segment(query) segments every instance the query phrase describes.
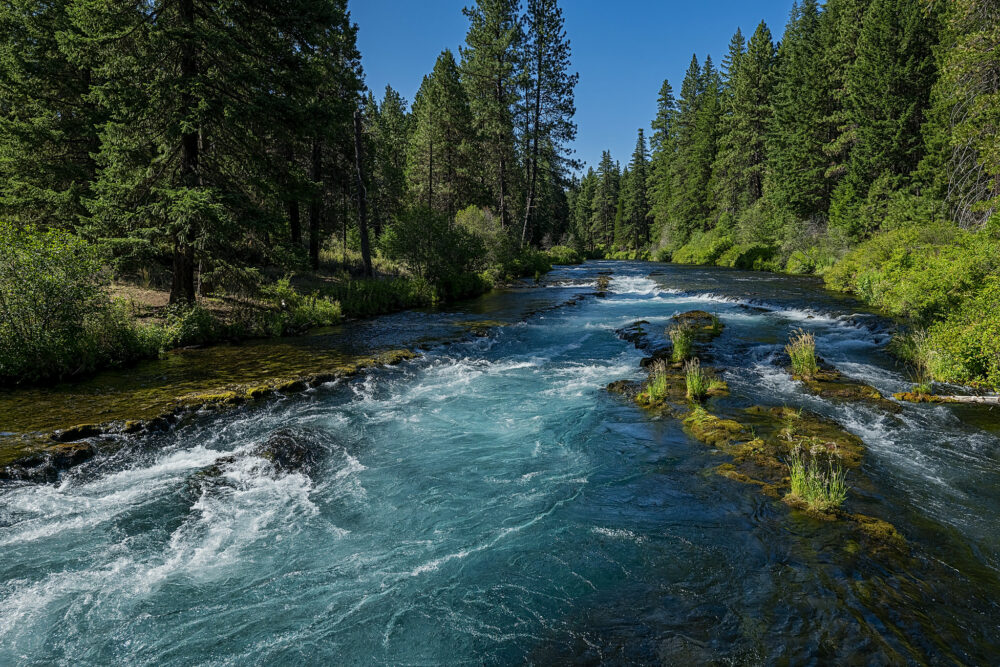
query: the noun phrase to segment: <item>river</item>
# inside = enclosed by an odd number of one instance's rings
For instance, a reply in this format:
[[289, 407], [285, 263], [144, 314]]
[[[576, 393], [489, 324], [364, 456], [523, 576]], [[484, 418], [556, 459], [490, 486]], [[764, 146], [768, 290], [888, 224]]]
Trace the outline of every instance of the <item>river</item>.
[[[898, 412], [862, 403], [837, 403], [806, 394], [774, 360], [793, 329], [815, 332], [818, 353], [844, 373], [890, 394], [912, 383], [884, 351], [889, 323], [806, 278], [650, 263], [600, 261], [554, 270], [539, 286], [467, 304], [469, 318], [554, 305], [477, 338], [441, 343], [415, 360], [308, 391], [192, 420], [170, 431], [129, 438], [122, 448], [64, 473], [57, 483], [0, 485], [0, 664], [543, 664], [581, 662], [696, 664], [995, 664], [1000, 656], [1000, 414], [976, 406], [901, 405]], [[712, 473], [727, 456], [690, 438], [679, 420], [654, 415], [603, 389], [612, 380], [642, 378], [641, 353], [613, 332], [639, 318], [660, 329], [676, 313], [694, 309], [714, 311], [727, 327], [710, 352], [733, 391], [720, 406], [802, 406], [829, 417], [865, 441], [863, 467], [850, 473], [849, 509], [891, 521], [908, 542], [900, 552], [870, 552], [840, 523], [815, 520], [748, 486]], [[323, 453], [310, 472], [283, 472], [251, 452], [277, 431], [309, 443]], [[198, 474], [229, 453], [214, 484], [195, 484]], [[598, 271], [614, 272], [606, 298], [592, 295]], [[392, 331], [406, 316], [388, 316], [364, 326]], [[429, 325], [467, 313], [420, 314]]]

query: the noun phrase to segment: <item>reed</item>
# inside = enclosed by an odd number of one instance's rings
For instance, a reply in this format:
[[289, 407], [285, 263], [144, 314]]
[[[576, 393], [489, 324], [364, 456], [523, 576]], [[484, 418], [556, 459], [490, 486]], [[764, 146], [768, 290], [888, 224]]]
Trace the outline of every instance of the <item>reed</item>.
[[819, 364], [815, 352], [815, 336], [798, 328], [794, 333], [785, 349], [790, 357], [794, 374], [806, 379], [812, 379], [819, 371]]

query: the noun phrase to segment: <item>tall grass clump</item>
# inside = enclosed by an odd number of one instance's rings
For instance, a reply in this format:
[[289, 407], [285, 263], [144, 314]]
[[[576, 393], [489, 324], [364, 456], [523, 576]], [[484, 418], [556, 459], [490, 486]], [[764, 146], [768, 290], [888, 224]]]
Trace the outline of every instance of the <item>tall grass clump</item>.
[[654, 402], [664, 400], [668, 394], [668, 378], [666, 364], [661, 360], [654, 363], [650, 370], [646, 386], [645, 393], [649, 400]]
[[694, 328], [686, 324], [670, 327], [667, 332], [673, 344], [672, 355], [672, 360], [676, 363], [684, 361], [690, 358], [692, 354], [695, 334]]
[[814, 377], [819, 372], [819, 365], [815, 353], [815, 336], [798, 328], [794, 333], [785, 349], [790, 357], [794, 374], [806, 379]]
[[684, 367], [687, 391], [687, 397], [692, 400], [702, 400], [708, 395], [711, 379], [708, 373], [701, 367], [699, 359], [695, 358], [687, 361]]
[[822, 511], [838, 508], [846, 499], [847, 494], [846, 475], [843, 467], [828, 459], [826, 471], [815, 457], [807, 458], [800, 447], [796, 447], [792, 452], [789, 459], [789, 465], [792, 496], [802, 501], [811, 509]]

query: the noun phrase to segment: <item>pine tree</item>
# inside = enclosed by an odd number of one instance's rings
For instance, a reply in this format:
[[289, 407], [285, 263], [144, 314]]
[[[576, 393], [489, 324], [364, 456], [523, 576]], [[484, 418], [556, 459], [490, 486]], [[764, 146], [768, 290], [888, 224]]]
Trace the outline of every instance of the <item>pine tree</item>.
[[746, 44], [741, 30], [737, 29], [730, 41], [728, 52], [723, 61], [722, 80], [720, 95], [720, 111], [718, 152], [714, 163], [711, 187], [715, 198], [714, 205], [719, 214], [731, 220], [738, 213], [740, 206], [739, 196], [741, 187], [737, 179], [742, 147], [734, 143], [738, 136], [734, 111], [734, 81], [738, 77], [740, 65], [746, 51]]
[[816, 219], [826, 214], [831, 190], [826, 175], [827, 161], [822, 149], [828, 140], [824, 121], [833, 111], [833, 91], [824, 66], [820, 41], [820, 14], [817, 0], [804, 0], [801, 6], [794, 6], [778, 52], [778, 66], [772, 98], [773, 119], [768, 132], [768, 176], [766, 184], [767, 198], [778, 208], [789, 211], [800, 220]]
[[53, 227], [75, 226], [85, 211], [83, 204], [95, 175], [95, 164], [90, 154], [97, 152], [98, 140], [97, 126], [102, 122], [102, 113], [89, 98], [92, 73], [90, 68], [70, 61], [58, 36], [73, 30], [68, 10], [71, 3], [65, 0], [51, 2], [20, 1], [4, 3], [0, 8], [0, 142], [0, 214], [7, 220]]
[[519, 74], [516, 68], [522, 35], [517, 14], [518, 3], [514, 0], [477, 0], [476, 5], [462, 10], [471, 23], [465, 39], [466, 45], [461, 48], [461, 70], [481, 148], [479, 154], [489, 161], [486, 170], [486, 181], [504, 229], [510, 227], [513, 198], [510, 185], [514, 168], [514, 126], [512, 109], [518, 102], [517, 82]]
[[[525, 79], [528, 83], [524, 101], [528, 118], [525, 162], [527, 167], [524, 214], [520, 243], [525, 243], [529, 236], [529, 229], [536, 219], [536, 201], [538, 197], [540, 165], [547, 165], [550, 178], [557, 180], [564, 179], [566, 168], [577, 164], [567, 158], [567, 144], [576, 138], [576, 126], [572, 119], [575, 112], [574, 91], [579, 75], [570, 73], [570, 45], [565, 33], [564, 22], [557, 0], [528, 0], [527, 8], [525, 44], [526, 48]], [[549, 149], [546, 154], [542, 155], [542, 149]]]
[[100, 172], [91, 206], [96, 224], [108, 235], [144, 239], [169, 246], [173, 265], [172, 302], [191, 301], [195, 296], [194, 269], [198, 262], [238, 251], [234, 239], [248, 238], [274, 220], [263, 185], [279, 178], [272, 151], [274, 130], [293, 101], [313, 123], [301, 128], [302, 138], [310, 143], [310, 178], [317, 192], [310, 203], [311, 253], [315, 265], [318, 253], [319, 204], [324, 144], [338, 135], [349, 136], [352, 114], [359, 101], [360, 65], [355, 45], [356, 27], [350, 23], [344, 0], [265, 8], [253, 3], [215, 3], [204, 0], [157, 1], [124, 6], [110, 0], [78, 0], [71, 13], [76, 37], [70, 45], [75, 62], [94, 71], [93, 94], [109, 116], [101, 135]]
[[462, 207], [475, 202], [472, 172], [472, 117], [465, 91], [460, 81], [457, 64], [451, 52], [447, 49], [439, 55], [431, 75], [425, 78], [414, 106], [414, 132], [408, 148], [408, 181], [411, 193], [416, 200], [433, 210], [451, 217]]
[[[879, 215], [859, 215], [858, 206], [862, 201], [883, 198], [879, 193], [901, 188], [922, 159], [924, 145], [921, 130], [925, 120], [935, 73], [933, 50], [937, 40], [936, 12], [926, 15], [924, 4], [918, 0], [875, 0], [866, 12], [857, 48], [857, 57], [847, 72], [847, 109], [854, 140], [850, 153], [846, 181], [838, 188], [836, 204], [831, 212], [831, 221], [853, 238], [864, 238], [872, 232]], [[879, 181], [878, 192], [870, 190]]]
[[647, 191], [647, 181], [649, 177], [649, 161], [643, 128], [639, 128], [636, 145], [628, 170], [629, 176], [627, 189], [623, 187], [624, 196], [623, 200], [624, 206], [623, 218], [629, 231], [628, 242], [631, 248], [639, 249], [650, 243], [649, 213], [650, 215], [649, 199]]
[[720, 113], [720, 79], [709, 55], [699, 69], [697, 58], [693, 57], [682, 85], [677, 118], [677, 151], [672, 173], [670, 221], [671, 244], [679, 246], [695, 231], [707, 229], [711, 224], [712, 199], [710, 185], [712, 166], [716, 158]]
[[658, 236], [667, 224], [671, 203], [672, 168], [676, 150], [676, 128], [678, 108], [671, 85], [665, 79], [659, 92], [657, 114], [651, 124], [653, 131], [650, 141], [651, 147], [651, 162], [648, 180], [648, 192], [650, 203], [653, 230]]
[[593, 198], [591, 204], [590, 228], [592, 237], [600, 244], [610, 247], [613, 243], [614, 225], [618, 207], [620, 180], [620, 170], [618, 166], [613, 160], [609, 151], [604, 151], [596, 173], [596, 179]]
[[734, 214], [750, 207], [762, 196], [766, 161], [766, 141], [771, 112], [770, 97], [774, 59], [774, 47], [769, 29], [762, 20], [750, 40], [746, 53], [740, 56], [731, 81], [730, 113], [725, 126], [725, 133], [720, 137], [716, 171], [715, 192], [725, 210]]
[[926, 156], [921, 166], [921, 182], [931, 194], [945, 200], [953, 218], [964, 227], [976, 227], [994, 218], [1000, 205], [1000, 149], [997, 138], [1000, 128], [1000, 49], [1000, 5], [995, 1], [959, 0], [948, 5], [944, 26], [939, 62], [940, 76], [933, 88], [933, 107], [924, 128]]

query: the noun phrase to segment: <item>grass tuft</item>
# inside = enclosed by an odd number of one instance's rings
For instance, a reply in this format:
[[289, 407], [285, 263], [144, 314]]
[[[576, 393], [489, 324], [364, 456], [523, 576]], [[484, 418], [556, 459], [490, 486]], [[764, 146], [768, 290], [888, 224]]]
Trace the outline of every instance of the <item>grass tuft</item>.
[[791, 338], [789, 344], [784, 348], [790, 357], [794, 374], [806, 379], [811, 379], [819, 372], [819, 365], [815, 353], [815, 336], [798, 328]]
[[827, 469], [823, 470], [821, 465], [815, 457], [807, 458], [801, 448], [796, 447], [792, 452], [788, 463], [789, 467], [791, 487], [791, 495], [803, 501], [811, 510], [826, 511], [838, 508], [846, 499], [847, 494], [846, 475], [844, 470], [839, 464], [835, 464], [832, 459], [828, 460]]
[[673, 343], [672, 360], [676, 363], [682, 362], [688, 359], [692, 356], [695, 332], [694, 328], [686, 324], [674, 326], [668, 329], [667, 333]]
[[684, 368], [686, 379], [687, 393], [687, 397], [692, 400], [700, 401], [707, 397], [711, 382], [709, 374], [701, 367], [699, 359], [695, 358], [690, 360], [685, 364]]

